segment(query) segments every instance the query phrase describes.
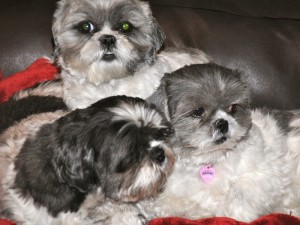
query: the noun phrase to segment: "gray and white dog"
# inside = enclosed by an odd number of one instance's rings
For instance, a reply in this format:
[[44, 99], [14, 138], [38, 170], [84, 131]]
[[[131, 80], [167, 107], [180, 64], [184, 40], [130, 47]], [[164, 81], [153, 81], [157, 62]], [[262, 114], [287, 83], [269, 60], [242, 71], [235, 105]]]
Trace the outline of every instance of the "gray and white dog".
[[126, 224], [144, 224], [144, 217], [138, 215], [138, 211], [133, 208], [132, 203], [151, 196], [160, 191], [172, 169], [175, 158], [169, 143], [169, 139], [174, 133], [172, 126], [153, 106], [149, 105], [142, 99], [123, 96], [116, 96], [101, 100], [86, 109], [79, 109], [71, 112], [65, 111], [48, 112], [29, 116], [13, 126], [7, 128], [0, 137], [0, 217], [10, 218], [21, 225], [57, 225]]
[[[65, 102], [70, 109], [85, 108], [100, 99], [115, 95], [124, 95], [145, 98], [152, 94], [159, 85], [160, 80], [164, 73], [172, 72], [186, 65], [198, 63], [205, 63], [209, 61], [208, 57], [201, 51], [196, 49], [171, 49], [159, 52], [164, 42], [166, 36], [152, 15], [148, 2], [136, 0], [61, 0], [55, 13], [52, 27], [55, 44], [55, 57], [61, 69], [61, 76], [63, 84], [54, 85], [58, 94], [63, 96]], [[43, 85], [42, 90], [47, 94], [53, 89], [53, 85], [48, 90]]]
[[300, 217], [300, 197], [299, 193], [300, 183], [300, 111], [283, 111], [263, 109], [250, 110], [249, 104], [250, 100], [249, 91], [242, 75], [238, 72], [213, 64], [205, 64], [186, 67], [164, 77], [158, 90], [149, 98], [149, 102], [154, 103], [167, 114], [175, 130], [174, 150], [176, 159], [174, 171], [168, 179], [163, 192], [152, 201], [147, 200], [140, 202], [138, 206], [145, 216], [149, 219], [156, 217], [176, 216], [194, 219], [219, 216], [226, 216], [242, 221], [250, 221], [262, 215], [275, 212], [289, 213]]

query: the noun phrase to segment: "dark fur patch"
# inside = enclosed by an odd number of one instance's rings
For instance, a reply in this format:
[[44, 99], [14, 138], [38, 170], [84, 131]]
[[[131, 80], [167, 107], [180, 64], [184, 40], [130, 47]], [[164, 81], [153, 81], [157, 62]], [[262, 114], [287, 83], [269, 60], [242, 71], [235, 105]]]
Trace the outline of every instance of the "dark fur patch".
[[[36, 205], [46, 207], [54, 217], [60, 212], [77, 211], [87, 195], [91, 190], [100, 186], [106, 197], [119, 199], [118, 192], [123, 186], [132, 184], [143, 160], [153, 161], [150, 154], [150, 140], [156, 139], [157, 133], [165, 133], [165, 130], [172, 131], [171, 127], [164, 127], [160, 128], [149, 126], [139, 126], [130, 120], [125, 119], [113, 119], [117, 115], [110, 110], [114, 107], [119, 107], [121, 103], [133, 106], [145, 107], [145, 103], [142, 99], [120, 96], [104, 99], [85, 109], [78, 109], [62, 117], [51, 124], [44, 125], [33, 138], [27, 140], [16, 159], [15, 166], [17, 173], [14, 188], [25, 198], [33, 198]], [[173, 135], [171, 131], [163, 137]]]
[[12, 98], [4, 103], [0, 104], [0, 134], [9, 127], [27, 117], [31, 115], [36, 114], [48, 112], [53, 112], [59, 110], [66, 110], [67, 107], [63, 101], [63, 99], [52, 96], [28, 96], [30, 97], [23, 98], [19, 100], [15, 100]]

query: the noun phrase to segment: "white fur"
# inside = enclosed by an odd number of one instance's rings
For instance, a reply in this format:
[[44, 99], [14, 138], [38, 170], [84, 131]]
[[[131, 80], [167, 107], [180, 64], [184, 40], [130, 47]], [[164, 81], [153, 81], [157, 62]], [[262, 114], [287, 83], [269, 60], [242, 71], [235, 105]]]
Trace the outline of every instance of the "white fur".
[[[150, 160], [150, 156], [143, 155], [141, 162], [141, 166], [134, 170], [128, 170], [122, 175], [126, 177], [134, 174], [135, 178], [128, 182], [128, 186], [122, 184], [122, 188], [116, 193], [115, 200], [108, 198], [104, 193], [100, 187], [96, 187], [88, 193], [84, 201], [76, 212], [59, 212], [57, 216], [52, 216], [47, 208], [42, 205], [37, 205], [30, 194], [26, 196], [21, 195], [19, 189], [13, 188], [18, 170], [15, 169], [15, 161], [26, 140], [35, 138], [38, 132], [43, 125], [51, 123], [70, 112], [66, 111], [57, 111], [50, 113], [44, 113], [32, 115], [10, 127], [0, 136], [0, 217], [6, 215], [4, 210], [8, 210], [12, 215], [8, 214], [9, 218], [13, 220], [19, 225], [93, 225], [91, 224], [106, 225], [122, 224], [133, 225], [131, 224], [141, 225], [145, 223], [145, 218], [138, 216], [139, 212], [137, 208], [131, 203], [140, 199], [142, 194], [144, 198], [154, 195], [161, 187], [165, 181], [165, 172], [169, 174], [173, 165], [175, 159], [171, 148], [165, 139], [153, 139], [149, 140], [149, 152], [151, 148], [159, 147], [164, 150], [166, 158], [162, 164], [155, 163]], [[117, 114], [113, 119], [131, 121], [137, 124], [139, 119], [140, 126], [148, 126], [149, 128], [171, 128], [169, 122], [166, 126], [167, 121], [162, 118], [164, 117], [152, 108], [141, 103], [132, 105], [127, 102], [121, 102], [114, 108], [107, 109]], [[35, 142], [40, 141], [36, 137]]]
[[[100, 189], [89, 194], [84, 202], [81, 206], [78, 212], [61, 212], [55, 217], [51, 216], [45, 207], [35, 205], [32, 198], [24, 198], [12, 187], [14, 183], [16, 175], [14, 168], [14, 160], [28, 136], [35, 136], [35, 134], [42, 125], [50, 123], [67, 113], [59, 111], [54, 113], [46, 113], [38, 115], [34, 115], [24, 120], [15, 126], [8, 129], [0, 138], [0, 195], [1, 199], [0, 203], [5, 203], [6, 208], [8, 208], [13, 212], [14, 220], [18, 225], [91, 225], [95, 224], [102, 225], [114, 225], [116, 224], [133, 225], [131, 224], [140, 225], [144, 224], [144, 218], [138, 216], [138, 209], [129, 203], [111, 201], [105, 198]], [[152, 184], [151, 180], [158, 179], [157, 176], [160, 170], [157, 165], [157, 169], [149, 168], [149, 165], [145, 165], [139, 172], [136, 179], [131, 188], [135, 189], [139, 186], [147, 187]], [[127, 190], [120, 190], [120, 195], [125, 195], [128, 190], [128, 200], [132, 200], [134, 196], [130, 196], [129, 189]], [[158, 144], [167, 148], [163, 141]]]
[[[146, 98], [151, 95], [158, 86], [163, 75], [174, 71], [187, 65], [206, 63], [211, 60], [203, 52], [197, 49], [174, 49], [159, 51], [165, 39], [164, 33], [153, 17], [148, 2], [136, 0], [85, 0], [81, 1], [61, 0], [55, 12], [52, 29], [55, 43], [55, 55], [61, 70], [61, 77], [63, 81], [63, 94], [64, 100], [70, 109], [84, 108], [105, 97], [116, 95], [126, 95], [136, 97]], [[77, 28], [83, 21], [88, 22], [94, 29], [88, 34], [83, 34], [81, 30]], [[126, 20], [133, 30], [126, 32], [119, 28]], [[114, 39], [113, 43], [108, 44], [104, 39], [108, 35]], [[107, 55], [114, 55], [115, 59], [109, 60], [105, 59]], [[111, 17], [112, 13], [116, 18]]]
[[162, 124], [162, 118], [160, 114], [158, 114], [156, 110], [148, 108], [136, 106], [129, 105], [125, 103], [120, 107], [115, 107], [110, 110], [116, 114], [116, 116], [114, 116], [112, 120], [122, 120], [126, 119], [130, 121], [133, 121], [136, 125], [140, 127], [144, 126], [153, 125], [159, 127], [164, 127], [160, 124]]
[[208, 217], [225, 216], [233, 218], [242, 221], [250, 221], [255, 219], [262, 215], [277, 212], [291, 214], [296, 216], [300, 216], [300, 196], [299, 192], [300, 178], [300, 153], [299, 149], [300, 139], [299, 129], [292, 132], [287, 136], [279, 129], [274, 118], [268, 115], [264, 115], [260, 110], [252, 111], [253, 125], [249, 132], [249, 138], [241, 142], [220, 161], [213, 165], [216, 171], [216, 175], [211, 183], [204, 183], [199, 175], [199, 171], [204, 164], [200, 164], [192, 158], [183, 162], [179, 157], [176, 162], [174, 171], [168, 179], [165, 189], [159, 197], [152, 201], [143, 201], [139, 206], [148, 218], [175, 216], [196, 219]]
[[[121, 203], [116, 204], [116, 203], [108, 201], [103, 201], [103, 196], [97, 193], [93, 193], [89, 195], [78, 212], [74, 213], [69, 212], [61, 213], [56, 217], [50, 215], [45, 207], [36, 207], [34, 204], [32, 199], [28, 199], [20, 198], [19, 194], [13, 189], [9, 189], [5, 200], [11, 202], [14, 211], [15, 219], [14, 221], [19, 225], [91, 225], [95, 224], [102, 225], [126, 224], [129, 225], [133, 224], [138, 225], [144, 224], [144, 218], [138, 217], [138, 211], [131, 204]], [[7, 178], [14, 179], [15, 174], [12, 164], [9, 169], [11, 173]], [[93, 214], [93, 220], [89, 215], [91, 210], [95, 210], [97, 214]], [[125, 220], [125, 216], [127, 216]]]
[[62, 75], [63, 81], [64, 100], [70, 109], [84, 108], [101, 99], [109, 96], [118, 95], [126, 95], [136, 97], [146, 98], [150, 96], [160, 84], [160, 80], [165, 73], [169, 73], [187, 65], [201, 63], [205, 63], [210, 62], [208, 58], [201, 50], [193, 50], [198, 52], [198, 56], [191, 55], [187, 52], [175, 51], [164, 51], [157, 55], [157, 59], [152, 66], [146, 65], [134, 74], [120, 79], [113, 79], [107, 82], [96, 84], [85, 79], [73, 76], [63, 71]]

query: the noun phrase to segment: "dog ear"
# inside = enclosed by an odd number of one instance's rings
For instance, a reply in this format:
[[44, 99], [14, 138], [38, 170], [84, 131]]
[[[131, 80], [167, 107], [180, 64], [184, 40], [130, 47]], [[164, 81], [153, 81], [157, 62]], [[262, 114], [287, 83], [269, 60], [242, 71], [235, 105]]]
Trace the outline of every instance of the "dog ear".
[[68, 2], [68, 0], [61, 0], [57, 2], [57, 7], [54, 13], [53, 18], [52, 25], [52, 29], [54, 48], [54, 53], [55, 59], [60, 53], [59, 41], [58, 39], [63, 28], [64, 21], [63, 20], [65, 19], [65, 15], [68, 15], [70, 9], [70, 5]]
[[168, 100], [166, 90], [165, 84], [166, 85], [165, 79], [162, 79], [160, 85], [152, 95], [146, 99], [147, 103], [155, 105], [157, 109], [163, 113], [170, 122], [170, 116], [168, 106]]
[[[178, 93], [177, 91], [178, 89], [176, 85], [177, 84], [178, 84], [178, 79], [176, 79], [175, 76], [176, 75], [178, 74], [178, 71], [175, 71], [174, 73], [167, 76], [166, 75], [165, 86], [165, 94], [167, 97], [167, 102], [166, 100], [167, 105], [166, 107], [168, 111], [168, 115], [171, 119], [173, 117], [176, 112], [176, 107], [178, 104], [178, 102], [174, 96], [177, 97]], [[170, 77], [173, 76], [174, 76], [175, 79], [174, 81], [171, 77], [170, 79]], [[174, 94], [174, 90], [176, 90], [175, 92]]]
[[[176, 112], [176, 107], [178, 106], [179, 102], [178, 95], [181, 93], [177, 91], [181, 88], [181, 76], [183, 76], [182, 71], [178, 70], [174, 72], [169, 74], [165, 74], [161, 81], [162, 90], [160, 86], [155, 93], [157, 94], [154, 94], [159, 96], [152, 96], [156, 98], [154, 99], [158, 99], [160, 100], [155, 100], [158, 102], [158, 106], [165, 114], [168, 120], [171, 121], [171, 119], [174, 115]], [[187, 90], [183, 90], [181, 91], [185, 91]]]
[[147, 35], [147, 39], [152, 43], [152, 47], [149, 52], [148, 59], [149, 63], [153, 63], [156, 57], [156, 54], [158, 50], [162, 47], [165, 41], [166, 37], [165, 33], [160, 26], [156, 20], [152, 15], [152, 12], [148, 3], [146, 2], [141, 2], [141, 6], [143, 10], [145, 15], [149, 18], [150, 18], [149, 24], [151, 32]]
[[83, 134], [84, 126], [84, 122], [78, 122], [76, 123], [71, 123], [64, 126], [58, 131], [59, 139], [59, 145], [54, 155], [52, 160], [52, 164], [58, 177], [60, 181], [67, 184], [71, 187], [73, 187], [83, 193], [88, 191], [90, 187], [95, 181], [93, 180], [94, 176], [93, 168], [94, 160], [94, 150], [88, 147]]
[[148, 60], [151, 65], [155, 60], [156, 58], [157, 51], [162, 47], [165, 40], [165, 34], [158, 23], [157, 22], [153, 17], [151, 21], [150, 20], [150, 24], [152, 31], [152, 32], [150, 35], [150, 40], [152, 44], [152, 47], [149, 52], [148, 56]]
[[151, 28], [152, 26], [152, 31], [153, 31], [151, 35], [152, 35], [153, 45], [156, 53], [163, 45], [165, 41], [166, 37], [165, 33], [164, 32], [158, 23], [155, 18], [152, 17], [152, 20], [150, 22]]

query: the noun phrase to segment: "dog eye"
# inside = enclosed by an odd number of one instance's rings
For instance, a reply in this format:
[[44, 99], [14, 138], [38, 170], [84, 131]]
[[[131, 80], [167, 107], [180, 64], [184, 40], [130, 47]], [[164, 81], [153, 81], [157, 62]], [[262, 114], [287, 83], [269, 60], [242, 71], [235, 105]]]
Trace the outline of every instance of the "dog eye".
[[123, 32], [128, 32], [132, 30], [132, 25], [128, 22], [122, 22], [121, 25], [120, 30]]
[[81, 23], [78, 26], [78, 30], [82, 33], [87, 34], [92, 32], [93, 30], [94, 32], [95, 26], [89, 21], [85, 21]]
[[197, 118], [202, 117], [205, 111], [204, 108], [198, 108], [194, 110], [193, 109], [192, 116]]
[[240, 107], [241, 109], [240, 105], [236, 104], [233, 104], [229, 106], [228, 112], [233, 114], [237, 112], [238, 110], [239, 112]]

